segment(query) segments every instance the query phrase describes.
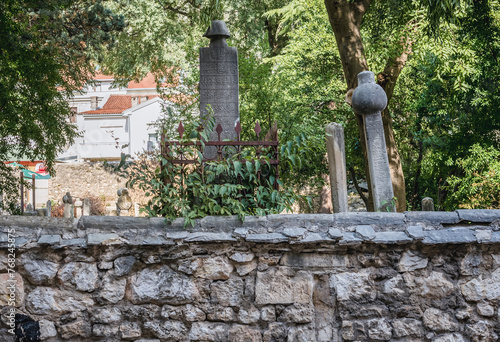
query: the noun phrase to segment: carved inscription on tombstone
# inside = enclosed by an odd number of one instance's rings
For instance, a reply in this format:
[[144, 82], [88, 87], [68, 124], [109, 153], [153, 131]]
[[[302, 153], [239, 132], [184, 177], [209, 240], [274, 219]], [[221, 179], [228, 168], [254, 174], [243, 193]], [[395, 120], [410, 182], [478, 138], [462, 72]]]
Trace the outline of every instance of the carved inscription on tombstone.
[[[216, 121], [215, 125], [220, 124], [223, 128], [221, 135], [221, 139], [236, 139], [236, 134], [234, 128], [239, 120], [239, 110], [238, 97], [239, 93], [238, 74], [238, 63], [237, 48], [227, 46], [226, 38], [231, 37], [224, 21], [212, 21], [211, 25], [204, 36], [211, 39], [209, 48], [200, 48], [200, 105], [201, 117], [204, 118], [208, 116], [207, 104], [213, 109], [213, 115]], [[215, 132], [211, 135], [211, 140], [216, 140], [217, 136]]]

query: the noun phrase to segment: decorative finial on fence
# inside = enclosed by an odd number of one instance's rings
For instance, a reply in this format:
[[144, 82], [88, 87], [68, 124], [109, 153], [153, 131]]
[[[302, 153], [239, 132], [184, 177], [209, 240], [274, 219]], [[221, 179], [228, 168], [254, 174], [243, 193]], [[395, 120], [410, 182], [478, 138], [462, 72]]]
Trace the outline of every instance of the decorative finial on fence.
[[178, 132], [180, 136], [180, 139], [182, 139], [184, 131], [185, 131], [184, 127], [182, 123], [182, 122], [181, 120], [177, 129]]
[[218, 137], [218, 141], [221, 141], [221, 134], [223, 131], [223, 129], [220, 123], [219, 123], [216, 128], [216, 130]]
[[241, 131], [241, 129], [242, 131], [241, 126], [239, 119], [238, 122], [237, 122], [235, 127], [235, 131], [237, 135], [237, 141], [240, 141], [240, 137]]
[[258, 141], [259, 139], [259, 137], [261, 132], [261, 128], [259, 122], [260, 121], [257, 121], [255, 127], [254, 131], [255, 131], [257, 138]]

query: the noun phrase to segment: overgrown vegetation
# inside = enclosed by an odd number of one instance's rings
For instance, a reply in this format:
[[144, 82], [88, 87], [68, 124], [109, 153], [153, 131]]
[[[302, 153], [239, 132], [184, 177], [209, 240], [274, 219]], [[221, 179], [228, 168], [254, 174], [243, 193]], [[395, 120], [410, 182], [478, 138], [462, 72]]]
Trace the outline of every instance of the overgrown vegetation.
[[[224, 151], [222, 160], [203, 162], [204, 141], [207, 141], [214, 124], [214, 119], [205, 121], [205, 130], [200, 130], [201, 124], [195, 124], [187, 131], [186, 138], [179, 139], [175, 145], [171, 145], [167, 154], [154, 156], [161, 162], [154, 168], [150, 168], [146, 162], [132, 163], [128, 169], [130, 180], [128, 185], [143, 190], [150, 199], [143, 210], [150, 216], [162, 216], [171, 220], [183, 216], [185, 225], [194, 224], [195, 219], [211, 215], [236, 215], [243, 221], [247, 215], [259, 215], [276, 214], [291, 209], [293, 202], [299, 198], [292, 188], [286, 185], [277, 177], [276, 170], [269, 161], [275, 156], [271, 149], [261, 148], [258, 157], [253, 150], [245, 149], [238, 153], [230, 146]], [[300, 157], [295, 153], [301, 142], [300, 138], [283, 146], [284, 165], [288, 163], [292, 167], [300, 164]], [[195, 163], [187, 166], [173, 162], [181, 155], [186, 159], [195, 161]], [[200, 144], [200, 146], [187, 145], [189, 143]]]

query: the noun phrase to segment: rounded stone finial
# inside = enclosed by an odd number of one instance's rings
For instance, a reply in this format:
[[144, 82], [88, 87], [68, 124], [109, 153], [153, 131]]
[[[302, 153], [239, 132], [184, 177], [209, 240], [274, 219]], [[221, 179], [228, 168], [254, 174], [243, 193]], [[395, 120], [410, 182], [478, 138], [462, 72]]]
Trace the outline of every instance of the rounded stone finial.
[[73, 202], [72, 196], [71, 196], [69, 192], [65, 192], [67, 193], [64, 195], [62, 199], [63, 203], [72, 204]]
[[220, 20], [213, 20], [210, 26], [207, 30], [203, 37], [212, 38], [219, 37], [228, 38], [230, 37], [230, 33], [224, 21]]
[[358, 86], [354, 91], [352, 97], [352, 107], [357, 114], [372, 114], [383, 111], [387, 105], [387, 95], [382, 87], [375, 83], [374, 78], [374, 73], [370, 71], [364, 71], [358, 74]]
[[118, 193], [119, 197], [117, 203], [117, 207], [121, 210], [128, 210], [131, 208], [132, 204], [132, 200], [130, 196], [129, 197], [128, 189], [126, 188], [122, 188], [118, 190]]

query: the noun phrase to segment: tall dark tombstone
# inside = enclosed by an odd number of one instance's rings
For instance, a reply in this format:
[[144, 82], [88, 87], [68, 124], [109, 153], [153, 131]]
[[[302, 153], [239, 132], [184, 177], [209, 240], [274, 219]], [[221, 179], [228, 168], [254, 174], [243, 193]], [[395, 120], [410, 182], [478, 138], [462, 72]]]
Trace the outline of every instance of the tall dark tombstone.
[[[227, 46], [226, 39], [230, 37], [230, 34], [225, 23], [219, 20], [214, 20], [211, 24], [204, 36], [210, 39], [210, 44], [208, 48], [200, 48], [200, 82], [199, 86], [200, 96], [200, 105], [201, 119], [206, 118], [208, 114], [207, 105], [211, 106], [215, 120], [215, 127], [220, 123], [223, 129], [221, 135], [221, 140], [228, 139], [232, 140], [236, 139], [236, 133], [234, 129], [239, 120], [239, 94], [238, 61], [237, 48]], [[217, 133], [213, 132], [211, 138], [214, 141], [217, 137]], [[209, 157], [213, 157], [209, 151]]]

